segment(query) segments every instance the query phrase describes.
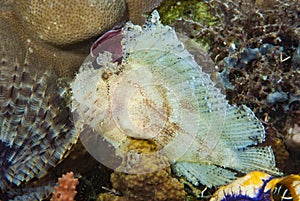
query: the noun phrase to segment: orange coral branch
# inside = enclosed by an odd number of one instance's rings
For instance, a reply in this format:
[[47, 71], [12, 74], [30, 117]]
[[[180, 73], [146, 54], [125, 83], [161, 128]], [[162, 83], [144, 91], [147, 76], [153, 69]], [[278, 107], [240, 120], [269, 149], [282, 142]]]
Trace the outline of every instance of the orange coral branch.
[[72, 171], [65, 174], [65, 175], [63, 174], [61, 178], [58, 179], [58, 185], [55, 189], [55, 192], [54, 192], [50, 201], [74, 201], [74, 198], [77, 192], [76, 189], [76, 185], [79, 183], [77, 178], [74, 178], [74, 175]]

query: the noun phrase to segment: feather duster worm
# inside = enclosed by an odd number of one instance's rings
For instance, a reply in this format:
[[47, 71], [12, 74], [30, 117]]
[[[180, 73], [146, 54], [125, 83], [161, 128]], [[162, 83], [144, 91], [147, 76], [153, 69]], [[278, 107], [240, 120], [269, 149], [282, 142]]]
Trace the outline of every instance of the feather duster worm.
[[20, 53], [14, 57], [6, 54], [9, 49], [5, 49], [7, 44], [2, 40], [0, 44], [4, 48], [0, 50], [1, 59], [0, 64], [0, 169], [0, 193], [5, 192], [9, 186], [17, 186], [34, 178], [38, 178], [47, 173], [50, 168], [56, 166], [66, 155], [78, 138], [74, 131], [72, 123], [70, 119], [70, 113], [64, 101], [59, 94], [59, 90], [55, 82], [52, 81], [58, 78], [51, 70], [44, 70], [42, 65], [33, 66], [29, 50], [23, 58]]

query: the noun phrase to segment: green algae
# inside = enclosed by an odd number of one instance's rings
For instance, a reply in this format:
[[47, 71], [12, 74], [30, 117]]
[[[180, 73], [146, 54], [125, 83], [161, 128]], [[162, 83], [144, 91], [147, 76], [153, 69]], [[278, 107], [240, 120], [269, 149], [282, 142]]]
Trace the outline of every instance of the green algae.
[[210, 26], [215, 26], [217, 23], [217, 18], [214, 17], [210, 11], [210, 9], [208, 5], [204, 1], [194, 0], [184, 0], [180, 1], [176, 0], [170, 0], [164, 2], [159, 9], [159, 11], [161, 15], [162, 21], [165, 24], [172, 24], [175, 20], [180, 19], [192, 20], [199, 23], [205, 23]]
[[194, 0], [180, 0], [182, 1], [174, 0], [168, 0], [163, 3], [159, 8], [159, 12], [161, 16], [161, 20], [163, 24], [167, 24], [175, 27], [176, 30], [189, 36], [193, 42], [207, 53], [214, 40], [211, 34], [206, 35], [205, 37], [201, 37], [197, 36], [200, 31], [201, 33], [201, 27], [211, 27], [218, 26], [219, 22], [218, 18], [213, 15], [212, 10], [208, 3], [204, 1]]

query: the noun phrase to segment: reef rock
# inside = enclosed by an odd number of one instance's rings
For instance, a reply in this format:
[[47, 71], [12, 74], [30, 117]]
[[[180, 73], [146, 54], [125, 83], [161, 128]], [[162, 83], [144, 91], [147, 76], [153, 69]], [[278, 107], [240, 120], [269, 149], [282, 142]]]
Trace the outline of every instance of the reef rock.
[[[117, 192], [121, 192], [123, 196], [116, 196], [112, 194], [100, 194], [98, 201], [111, 199], [116, 201], [119, 200], [144, 201], [181, 201], [185, 199], [186, 194], [184, 190], [184, 185], [180, 183], [177, 179], [171, 176], [171, 169], [169, 165], [167, 157], [160, 157], [157, 155], [152, 155], [149, 157], [145, 157], [141, 159], [146, 161], [136, 163], [136, 161], [129, 157], [124, 160], [122, 164], [116, 170], [111, 176], [111, 180], [113, 187]], [[130, 152], [134, 151], [139, 153], [146, 154], [157, 151], [157, 146], [152, 142], [148, 140], [140, 140], [132, 139], [126, 151]], [[123, 172], [123, 168], [126, 168], [134, 166], [134, 168], [129, 168], [134, 171], [133, 174], [128, 174]], [[140, 169], [147, 170], [148, 173], [144, 174], [134, 174], [136, 171], [136, 169]], [[161, 166], [161, 163], [165, 163], [165, 166], [157, 171], [157, 166]], [[121, 172], [118, 171], [120, 168]]]

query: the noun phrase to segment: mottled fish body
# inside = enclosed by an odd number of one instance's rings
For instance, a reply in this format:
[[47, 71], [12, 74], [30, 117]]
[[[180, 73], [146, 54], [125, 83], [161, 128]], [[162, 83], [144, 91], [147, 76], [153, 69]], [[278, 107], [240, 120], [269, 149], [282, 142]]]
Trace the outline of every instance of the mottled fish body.
[[172, 28], [161, 24], [158, 13], [154, 11], [151, 17], [143, 27], [128, 22], [122, 30], [122, 58], [115, 62], [113, 52], [104, 51], [95, 56], [91, 56], [86, 59], [72, 84], [73, 96], [73, 103], [72, 107], [76, 118], [75, 124], [78, 132], [84, 132], [87, 127], [95, 134], [99, 134], [116, 149], [116, 153], [122, 157], [126, 154], [124, 150], [129, 138], [148, 139], [155, 141], [160, 148], [159, 153], [167, 156], [173, 164], [174, 172], [179, 176], [184, 176], [196, 186], [199, 182], [208, 186], [221, 185], [236, 178], [234, 170], [246, 173], [255, 170], [261, 170], [273, 174], [280, 174], [276, 167], [273, 153], [271, 147], [258, 147], [252, 146], [264, 141], [265, 133], [263, 126], [248, 107], [244, 106], [239, 107], [228, 104], [223, 94], [214, 85], [208, 74], [204, 73], [191, 55], [184, 47]]

